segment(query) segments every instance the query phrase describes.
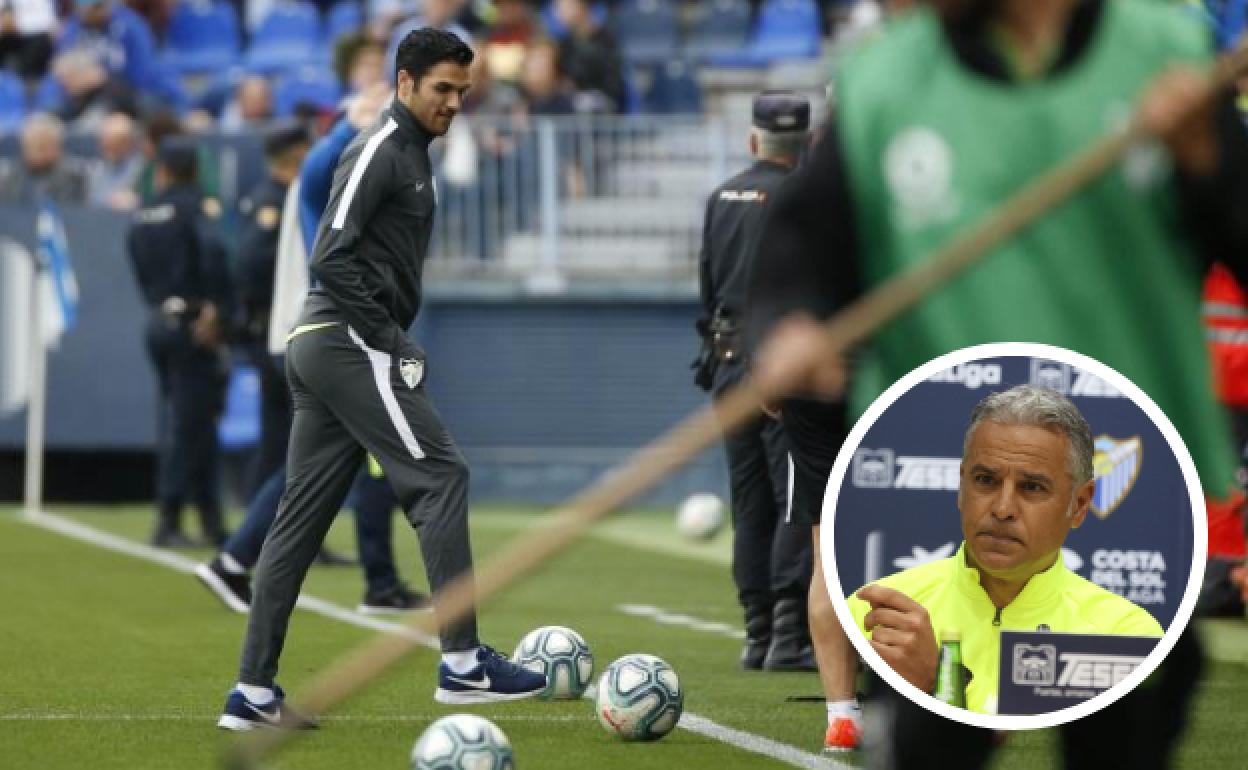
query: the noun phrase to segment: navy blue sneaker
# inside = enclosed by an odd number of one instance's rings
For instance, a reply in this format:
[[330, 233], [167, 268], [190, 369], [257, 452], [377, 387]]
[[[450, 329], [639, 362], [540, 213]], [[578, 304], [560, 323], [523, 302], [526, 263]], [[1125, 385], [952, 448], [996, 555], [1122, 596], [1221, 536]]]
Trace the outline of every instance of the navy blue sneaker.
[[517, 665], [490, 647], [482, 645], [477, 651], [478, 666], [463, 674], [456, 674], [444, 663], [439, 664], [439, 680], [435, 695], [435, 701], [447, 704], [470, 704], [518, 700], [534, 696], [542, 692], [547, 686], [546, 676]]
[[267, 703], [258, 705], [248, 700], [240, 690], [234, 689], [229, 694], [222, 714], [217, 723], [218, 728], [233, 731], [247, 731], [264, 728], [307, 729], [315, 729], [319, 726], [315, 721], [300, 715], [284, 706], [285, 692], [278, 686], [274, 686], [275, 697]]

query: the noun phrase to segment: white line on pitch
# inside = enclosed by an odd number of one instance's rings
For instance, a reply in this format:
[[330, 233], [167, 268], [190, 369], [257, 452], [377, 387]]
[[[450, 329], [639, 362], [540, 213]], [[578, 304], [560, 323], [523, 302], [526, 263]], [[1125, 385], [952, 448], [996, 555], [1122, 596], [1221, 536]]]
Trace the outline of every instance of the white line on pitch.
[[[685, 711], [678, 726], [695, 733], [796, 767], [820, 770], [857, 770], [852, 767], [771, 739], [727, 727], [699, 715]], [[25, 512], [20, 519], [36, 526], [93, 545], [161, 565], [182, 573], [192, 574], [197, 563], [178, 554], [168, 552], [61, 517], [43, 512]], [[360, 614], [316, 597], [301, 594], [297, 606], [335, 620], [367, 629], [415, 636], [422, 644], [437, 649], [438, 639], [417, 632], [403, 625], [388, 622]]]
[[[216, 712], [201, 714], [172, 713], [168, 714], [92, 714], [19, 712], [10, 714], [0, 714], [0, 722], [112, 722], [181, 721], [212, 722], [220, 715]], [[419, 714], [419, 713], [396, 715], [327, 715], [319, 717], [317, 721], [383, 723], [413, 723], [432, 722], [445, 714], [439, 713]], [[553, 715], [490, 714], [491, 722], [584, 722], [584, 716], [571, 714]]]
[[706, 620], [685, 614], [673, 612], [652, 605], [622, 604], [615, 608], [625, 614], [637, 617], [646, 617], [664, 625], [671, 625], [684, 627], [696, 631], [721, 635], [736, 639], [746, 639], [746, 633], [742, 630], [725, 623]]

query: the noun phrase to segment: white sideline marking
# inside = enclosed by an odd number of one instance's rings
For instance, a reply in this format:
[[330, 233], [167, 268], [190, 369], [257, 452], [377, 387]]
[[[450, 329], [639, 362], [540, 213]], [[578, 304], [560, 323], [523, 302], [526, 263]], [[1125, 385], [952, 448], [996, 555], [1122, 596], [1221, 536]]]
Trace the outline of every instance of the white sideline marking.
[[[858, 770], [858, 768], [757, 735], [727, 727], [694, 713], [684, 712], [678, 727], [746, 751], [781, 761], [791, 766], [813, 770]], [[25, 512], [20, 519], [41, 528], [99, 547], [161, 565], [186, 574], [193, 574], [196, 562], [183, 556], [96, 529], [87, 525], [44, 512]], [[439, 646], [436, 638], [421, 634], [402, 625], [380, 620], [354, 612], [326, 600], [301, 594], [296, 606], [357, 627], [412, 636], [425, 645], [435, 649]], [[36, 721], [38, 715], [0, 715], [0, 721]], [[49, 715], [48, 721], [83, 718], [69, 715]], [[368, 717], [336, 717], [341, 721], [368, 721]], [[143, 716], [133, 717], [118, 716], [99, 718], [143, 720]], [[178, 715], [175, 719], [201, 719], [196, 716]], [[572, 718], [564, 721], [581, 721], [576, 716]]]
[[[72, 520], [43, 512], [31, 513], [23, 513], [23, 520], [42, 528], [86, 543], [158, 564], [182, 573], [193, 574], [197, 562], [179, 554], [160, 549], [100, 530]], [[358, 613], [317, 597], [301, 594], [296, 606], [323, 616], [362, 628], [407, 636], [432, 649], [439, 649], [437, 638], [415, 631], [402, 624], [385, 621]]]
[[746, 639], [745, 631], [734, 627], [726, 623], [709, 621], [685, 614], [671, 612], [652, 605], [620, 604], [615, 608], [619, 611], [630, 616], [641, 617], [648, 617], [660, 624], [681, 626], [696, 631], [721, 635], [736, 639]]
[[[199, 714], [112, 714], [26, 713], [0, 714], [0, 722], [61, 722], [72, 721], [103, 722], [120, 721], [124, 722], [189, 721], [201, 722], [212, 721], [219, 716], [218, 712]], [[446, 714], [440, 713], [416, 714], [398, 715], [328, 715], [317, 718], [320, 722], [405, 723], [431, 722]], [[574, 715], [534, 715], [492, 714], [489, 719], [496, 722], [583, 722], [585, 717]]]
[[750, 752], [766, 756], [796, 767], [812, 770], [860, 770], [854, 766], [838, 762], [834, 759], [809, 752], [754, 734], [721, 725], [698, 715], [685, 712], [678, 723], [679, 727]]

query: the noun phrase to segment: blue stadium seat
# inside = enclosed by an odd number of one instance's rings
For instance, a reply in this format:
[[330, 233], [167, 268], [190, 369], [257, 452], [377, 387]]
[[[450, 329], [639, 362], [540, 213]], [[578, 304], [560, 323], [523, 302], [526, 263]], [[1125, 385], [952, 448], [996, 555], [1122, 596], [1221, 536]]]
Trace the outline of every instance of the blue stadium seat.
[[718, 54], [708, 56], [708, 64], [724, 67], [764, 67], [778, 61], [815, 58], [819, 55], [821, 40], [821, 27], [818, 8], [814, 0], [764, 0], [747, 47], [743, 51]]
[[626, 60], [636, 63], [661, 62], [671, 57], [676, 50], [679, 36], [678, 31], [679, 24], [677, 14], [673, 4], [664, 0], [627, 0], [617, 6], [614, 18], [614, 30], [622, 55]]
[[699, 61], [722, 55], [729, 55], [744, 50], [750, 30], [751, 14], [748, 0], [714, 0], [704, 6], [703, 14], [694, 22], [689, 31], [684, 49], [686, 56]]
[[218, 71], [237, 62], [241, 50], [239, 21], [235, 7], [221, 0], [190, 0], [177, 3], [174, 7], [168, 29], [165, 56], [166, 64], [179, 74], [198, 74]]
[[325, 23], [324, 40], [327, 46], [331, 48], [339, 37], [358, 32], [363, 25], [363, 18], [360, 4], [354, 0], [341, 0], [330, 9], [326, 17]]
[[650, 113], [659, 114], [700, 114], [702, 110], [702, 91], [696, 77], [696, 69], [689, 63], [680, 59], [674, 59], [658, 66], [644, 104], [645, 110]]
[[751, 54], [760, 65], [783, 60], [813, 58], [820, 54], [821, 28], [818, 8], [814, 0], [764, 0], [750, 46]]
[[27, 114], [27, 102], [24, 84], [17, 75], [8, 71], [0, 71], [0, 135], [17, 132]]
[[342, 89], [335, 73], [325, 68], [308, 66], [278, 79], [274, 89], [274, 111], [277, 117], [290, 117], [300, 104], [313, 106], [318, 112], [329, 111], [335, 109], [342, 95]]
[[295, 70], [302, 66], [314, 63], [323, 47], [319, 16], [315, 7], [310, 4], [301, 2], [281, 2], [274, 7], [255, 32], [246, 55], [245, 64], [249, 71], [269, 75]]

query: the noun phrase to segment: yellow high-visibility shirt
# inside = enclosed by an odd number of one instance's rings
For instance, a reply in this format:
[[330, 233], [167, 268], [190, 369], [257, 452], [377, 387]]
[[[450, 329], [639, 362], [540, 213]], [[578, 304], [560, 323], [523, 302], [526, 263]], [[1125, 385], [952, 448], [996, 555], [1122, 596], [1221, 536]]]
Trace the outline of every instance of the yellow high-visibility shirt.
[[[1164, 629], [1145, 609], [1069, 571], [1059, 557], [1051, 568], [1033, 576], [1017, 597], [1007, 606], [998, 610], [980, 584], [978, 571], [966, 562], [964, 542], [953, 556], [890, 575], [876, 583], [902, 592], [927, 609], [937, 641], [946, 630], [960, 633], [963, 662], [972, 674], [965, 693], [968, 710], [984, 713], [996, 713], [1001, 632], [1048, 630], [1053, 632], [1161, 637]], [[871, 606], [854, 594], [847, 601], [859, 630], [870, 637], [862, 623]]]

